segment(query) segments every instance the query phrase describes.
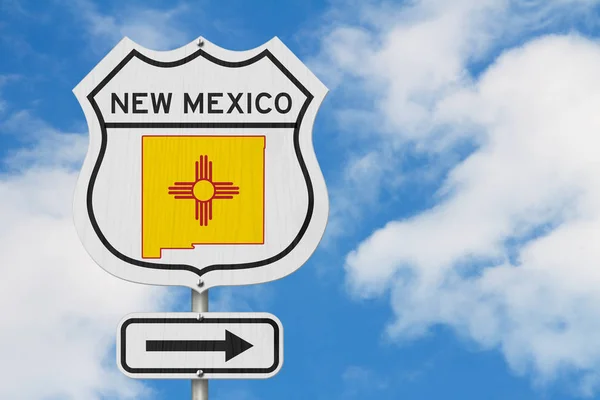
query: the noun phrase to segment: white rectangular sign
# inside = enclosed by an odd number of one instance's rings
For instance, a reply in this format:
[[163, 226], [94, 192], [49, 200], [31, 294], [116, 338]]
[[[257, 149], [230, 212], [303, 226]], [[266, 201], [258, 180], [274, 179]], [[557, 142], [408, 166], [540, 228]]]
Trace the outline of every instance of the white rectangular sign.
[[119, 325], [117, 333], [117, 363], [122, 372], [133, 378], [151, 378], [202, 379], [267, 378], [276, 374], [282, 366], [283, 358], [283, 330], [280, 322], [273, 314], [263, 313], [137, 313], [126, 316]]

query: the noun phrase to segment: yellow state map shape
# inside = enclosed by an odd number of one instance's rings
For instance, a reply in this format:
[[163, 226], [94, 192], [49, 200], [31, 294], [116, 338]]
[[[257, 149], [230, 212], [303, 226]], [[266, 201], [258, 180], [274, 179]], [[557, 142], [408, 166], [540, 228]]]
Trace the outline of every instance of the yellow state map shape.
[[[194, 245], [209, 244], [264, 244], [264, 162], [265, 136], [149, 136], [142, 136], [142, 258], [160, 258], [162, 249], [192, 249]], [[168, 190], [177, 182], [196, 182], [196, 164], [202, 155], [212, 162], [212, 182], [230, 182], [239, 189], [239, 194], [231, 195], [232, 199], [212, 199], [212, 219], [203, 227], [195, 217], [197, 199], [177, 199]], [[200, 196], [199, 189], [203, 189], [198, 185], [195, 193]], [[189, 197], [193, 195], [192, 189], [189, 194], [182, 197]]]

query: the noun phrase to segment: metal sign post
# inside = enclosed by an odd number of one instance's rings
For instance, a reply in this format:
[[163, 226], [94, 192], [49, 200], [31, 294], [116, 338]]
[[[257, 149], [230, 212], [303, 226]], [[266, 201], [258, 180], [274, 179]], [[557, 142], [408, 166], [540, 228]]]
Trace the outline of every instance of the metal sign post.
[[125, 280], [148, 284], [186, 286], [192, 289], [192, 313], [153, 313], [128, 315], [120, 322], [117, 333], [117, 363], [122, 372], [133, 378], [192, 379], [192, 399], [208, 399], [208, 379], [254, 379], [271, 377], [280, 370], [283, 360], [283, 329], [277, 317], [267, 313], [208, 313], [208, 289], [214, 286], [255, 284], [275, 280], [291, 274], [307, 261], [322, 238], [327, 221], [328, 199], [326, 186], [312, 144], [312, 126], [327, 89], [277, 37], [249, 51], [231, 51], [201, 39], [173, 51], [151, 51], [125, 38], [73, 89], [88, 121], [90, 143], [76, 187], [74, 199], [74, 223], [83, 245], [97, 264], [110, 273]]
[[[192, 289], [191, 294], [191, 311], [200, 314], [207, 313], [209, 309], [208, 306], [208, 290], [201, 293], [199, 293]], [[208, 400], [208, 379], [192, 379], [191, 384], [192, 400]], [[204, 371], [199, 371], [198, 375], [202, 375]]]

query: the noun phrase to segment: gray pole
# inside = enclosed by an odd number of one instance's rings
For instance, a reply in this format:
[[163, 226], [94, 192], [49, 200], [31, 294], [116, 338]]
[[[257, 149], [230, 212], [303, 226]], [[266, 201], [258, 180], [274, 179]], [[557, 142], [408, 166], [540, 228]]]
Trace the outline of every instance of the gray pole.
[[[208, 312], [208, 290], [206, 290], [201, 293], [199, 293], [192, 289], [191, 304], [192, 308], [192, 312], [203, 313]], [[208, 400], [208, 379], [192, 379], [191, 382], [192, 400]]]

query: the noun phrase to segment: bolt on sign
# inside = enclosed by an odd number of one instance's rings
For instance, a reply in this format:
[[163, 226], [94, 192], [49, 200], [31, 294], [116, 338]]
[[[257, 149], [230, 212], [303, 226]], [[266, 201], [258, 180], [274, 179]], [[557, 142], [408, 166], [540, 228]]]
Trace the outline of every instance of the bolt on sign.
[[74, 90], [87, 119], [90, 135], [89, 147], [76, 188], [74, 209], [75, 225], [82, 243], [96, 263], [110, 273], [124, 279], [140, 283], [187, 286], [199, 291], [220, 285], [241, 285], [271, 281], [288, 275], [305, 263], [317, 246], [325, 229], [328, 211], [327, 189], [312, 146], [312, 126], [327, 89], [279, 39], [275, 38], [258, 48], [240, 52], [223, 49], [207, 41], [194, 42], [175, 50], [163, 52], [148, 50], [125, 38], [92, 70]]

